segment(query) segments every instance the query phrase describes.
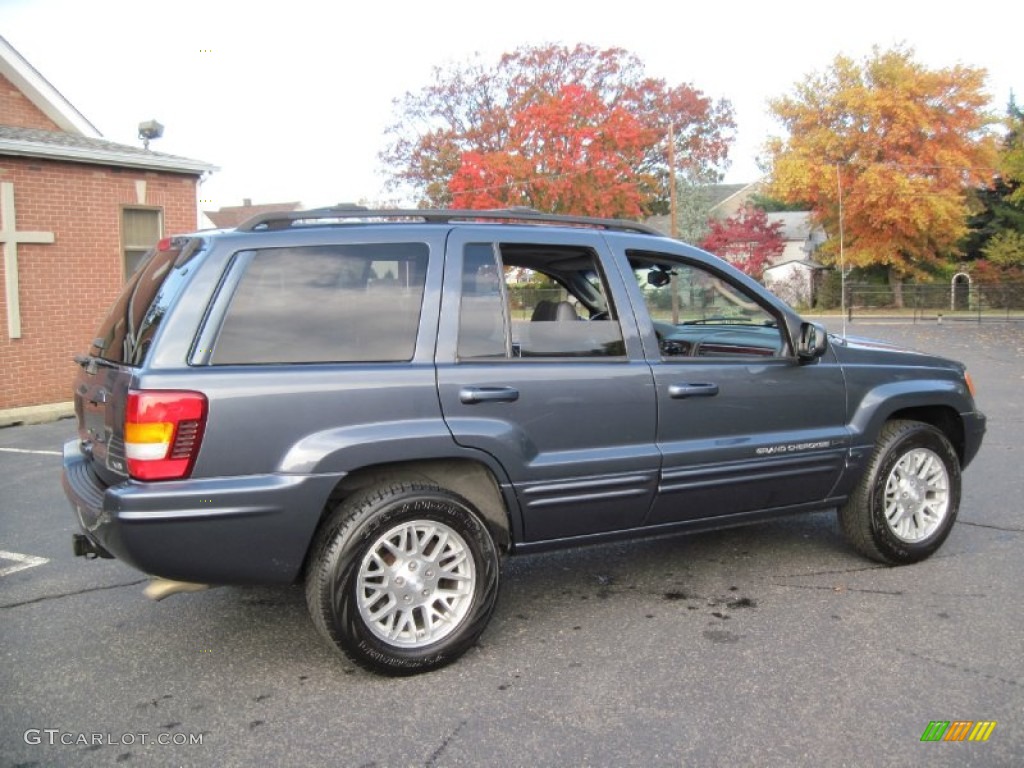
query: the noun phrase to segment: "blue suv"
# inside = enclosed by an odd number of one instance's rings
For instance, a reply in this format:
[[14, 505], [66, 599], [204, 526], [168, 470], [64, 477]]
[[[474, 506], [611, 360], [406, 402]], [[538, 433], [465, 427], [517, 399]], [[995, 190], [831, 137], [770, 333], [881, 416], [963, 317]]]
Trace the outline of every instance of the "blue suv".
[[78, 555], [118, 558], [155, 577], [166, 592], [206, 585], [304, 582], [312, 619], [324, 637], [359, 664], [387, 674], [410, 674], [450, 663], [477, 641], [496, 605], [502, 556], [629, 537], [726, 527], [833, 506], [853, 547], [878, 562], [904, 565], [928, 557], [944, 542], [958, 513], [962, 472], [979, 450], [985, 426], [962, 364], [877, 343], [831, 337], [724, 261], [631, 221], [546, 216], [527, 211], [374, 211], [340, 207], [257, 217], [235, 230], [198, 233], [161, 242], [126, 285], [81, 364], [74, 392], [80, 437], [64, 446], [64, 486], [81, 528], [73, 544]]

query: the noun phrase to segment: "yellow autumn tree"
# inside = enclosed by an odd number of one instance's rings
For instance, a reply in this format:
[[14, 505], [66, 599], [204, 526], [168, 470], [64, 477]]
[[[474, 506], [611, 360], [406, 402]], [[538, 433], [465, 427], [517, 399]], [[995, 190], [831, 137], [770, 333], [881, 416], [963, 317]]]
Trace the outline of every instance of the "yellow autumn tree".
[[961, 66], [931, 71], [915, 61], [913, 50], [900, 46], [883, 52], [877, 48], [861, 63], [840, 54], [825, 72], [811, 74], [788, 95], [769, 102], [771, 111], [787, 130], [787, 138], [771, 137], [767, 146], [770, 194], [788, 202], [805, 202], [831, 237], [823, 252], [825, 260], [838, 258], [839, 209], [841, 196], [845, 262], [848, 267], [885, 266], [898, 301], [903, 278], [920, 275], [954, 255], [957, 240], [966, 232], [966, 191], [970, 186], [992, 181], [998, 144], [990, 128], [994, 121], [987, 109], [989, 100], [984, 91], [986, 70]]

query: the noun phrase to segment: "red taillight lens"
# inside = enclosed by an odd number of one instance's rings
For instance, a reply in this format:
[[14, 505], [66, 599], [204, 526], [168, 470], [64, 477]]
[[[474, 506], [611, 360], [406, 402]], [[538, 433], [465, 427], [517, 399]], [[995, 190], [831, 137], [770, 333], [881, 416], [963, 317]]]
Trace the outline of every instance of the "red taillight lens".
[[207, 400], [201, 393], [186, 391], [129, 391], [124, 429], [125, 451], [129, 475], [138, 480], [161, 480], [185, 478], [189, 475], [199, 450], [207, 413]]

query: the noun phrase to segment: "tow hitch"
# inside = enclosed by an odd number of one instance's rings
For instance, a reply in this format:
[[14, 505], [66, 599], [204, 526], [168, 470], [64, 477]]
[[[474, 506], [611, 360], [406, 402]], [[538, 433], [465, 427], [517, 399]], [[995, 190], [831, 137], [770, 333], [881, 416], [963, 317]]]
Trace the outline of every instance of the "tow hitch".
[[94, 542], [84, 534], [72, 534], [72, 540], [73, 552], [75, 556], [80, 556], [89, 559], [103, 558], [106, 559], [114, 559], [112, 555]]

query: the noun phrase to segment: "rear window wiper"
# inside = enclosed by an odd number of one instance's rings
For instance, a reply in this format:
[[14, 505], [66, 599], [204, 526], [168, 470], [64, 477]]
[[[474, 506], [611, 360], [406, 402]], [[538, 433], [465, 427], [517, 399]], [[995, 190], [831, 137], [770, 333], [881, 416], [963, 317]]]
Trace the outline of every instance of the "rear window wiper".
[[74, 362], [81, 366], [89, 375], [94, 374], [99, 366], [114, 368], [120, 367], [117, 363], [93, 355], [85, 354], [76, 354], [73, 358]]

